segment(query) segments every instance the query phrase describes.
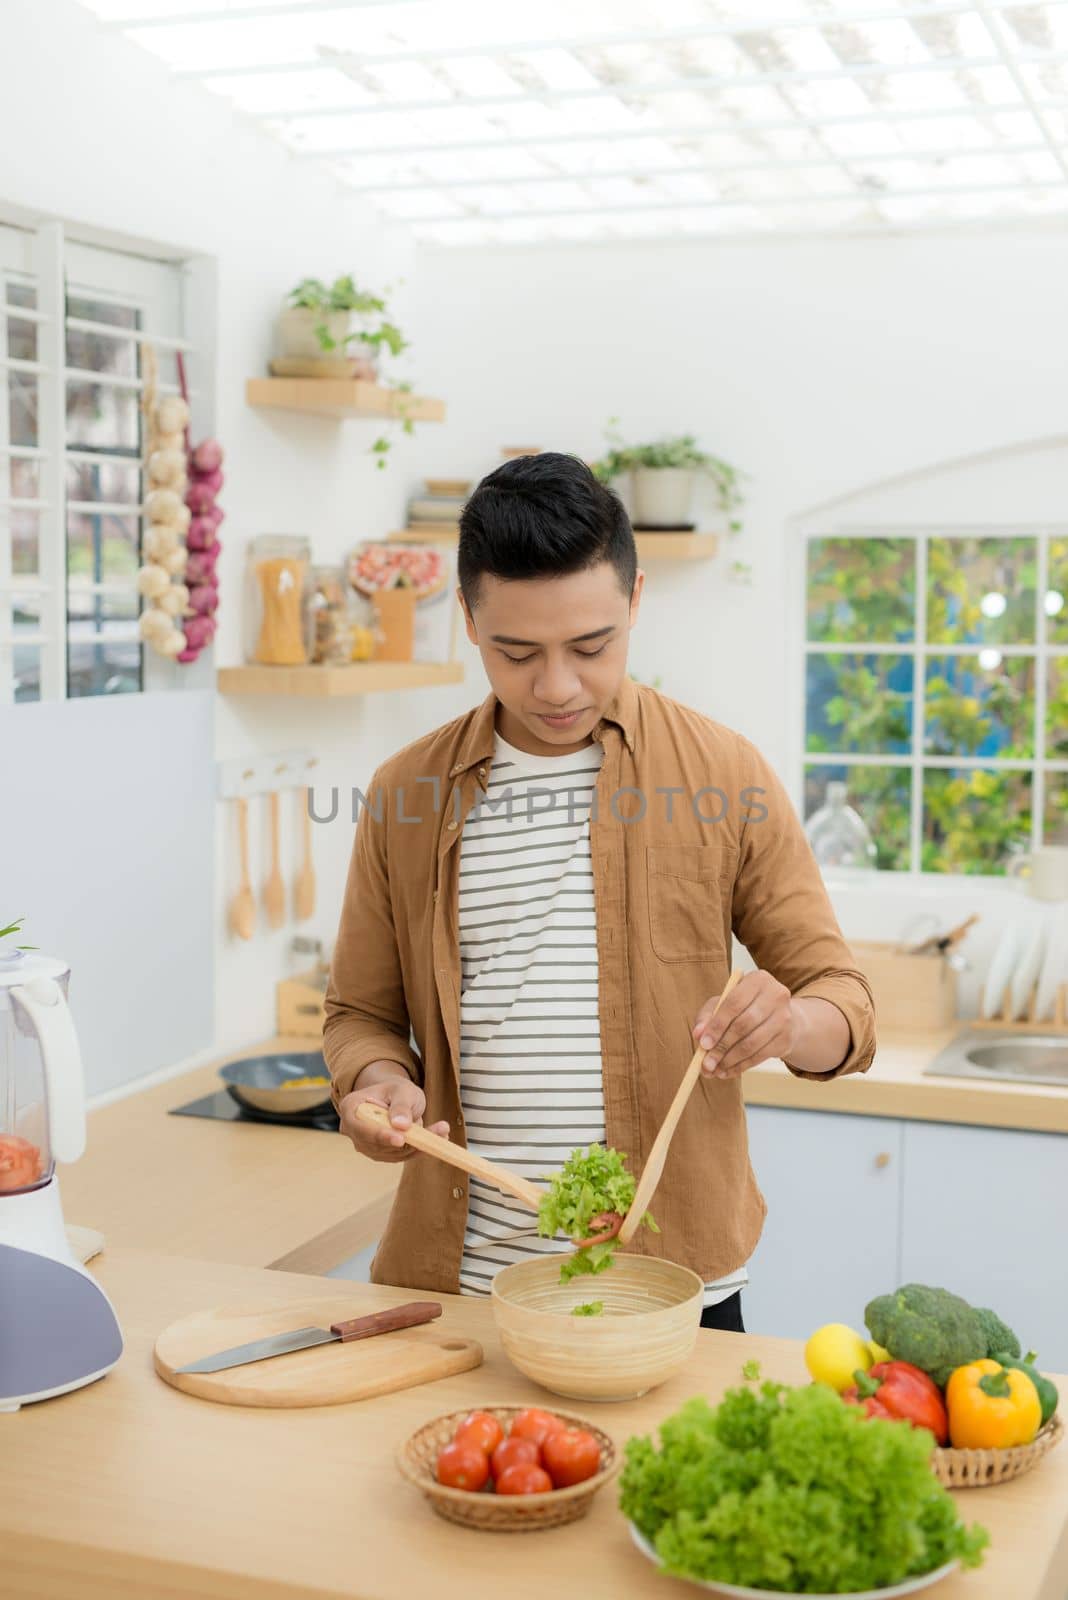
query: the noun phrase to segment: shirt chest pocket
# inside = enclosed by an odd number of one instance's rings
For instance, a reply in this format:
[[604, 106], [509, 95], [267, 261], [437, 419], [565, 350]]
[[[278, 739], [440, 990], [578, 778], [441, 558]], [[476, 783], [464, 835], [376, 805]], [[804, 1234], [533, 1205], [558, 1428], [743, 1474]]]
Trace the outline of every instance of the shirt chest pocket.
[[647, 845], [647, 886], [650, 941], [654, 954], [664, 962], [706, 961], [727, 956], [730, 935], [732, 896], [737, 860], [737, 852], [720, 846], [692, 845]]

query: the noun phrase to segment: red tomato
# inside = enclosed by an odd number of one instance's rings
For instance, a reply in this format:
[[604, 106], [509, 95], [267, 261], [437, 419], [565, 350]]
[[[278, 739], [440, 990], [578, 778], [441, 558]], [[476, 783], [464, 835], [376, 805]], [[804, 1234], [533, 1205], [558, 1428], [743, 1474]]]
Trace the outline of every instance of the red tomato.
[[497, 1494], [514, 1495], [534, 1494], [552, 1491], [553, 1485], [547, 1472], [536, 1464], [521, 1463], [506, 1468], [496, 1482]]
[[543, 1461], [557, 1489], [582, 1482], [595, 1474], [600, 1468], [600, 1448], [595, 1438], [585, 1430], [566, 1428], [549, 1435], [542, 1448]]
[[478, 1491], [487, 1483], [490, 1473], [489, 1460], [485, 1452], [473, 1445], [458, 1443], [454, 1441], [443, 1448], [439, 1454], [437, 1464], [437, 1479], [441, 1484], [456, 1488]]
[[533, 1440], [512, 1435], [501, 1442], [492, 1453], [492, 1471], [495, 1479], [499, 1479], [503, 1472], [513, 1465], [541, 1465], [539, 1448]]
[[550, 1434], [559, 1430], [565, 1426], [558, 1417], [537, 1408], [529, 1408], [519, 1412], [514, 1419], [511, 1428], [511, 1437], [529, 1438], [541, 1447]]
[[456, 1430], [453, 1442], [474, 1445], [484, 1451], [487, 1455], [492, 1455], [505, 1436], [500, 1423], [489, 1413], [482, 1411], [475, 1411], [468, 1415]]

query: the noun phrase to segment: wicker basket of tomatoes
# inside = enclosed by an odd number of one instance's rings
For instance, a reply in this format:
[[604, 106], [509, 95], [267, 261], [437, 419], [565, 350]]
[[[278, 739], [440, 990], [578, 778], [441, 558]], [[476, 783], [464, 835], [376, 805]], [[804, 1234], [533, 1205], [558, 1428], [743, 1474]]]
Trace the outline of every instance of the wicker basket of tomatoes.
[[489, 1531], [534, 1531], [570, 1523], [587, 1514], [596, 1492], [614, 1477], [621, 1463], [613, 1440], [599, 1428], [572, 1414], [497, 1404], [474, 1412], [455, 1412], [429, 1421], [408, 1439], [398, 1454], [398, 1465], [404, 1476], [423, 1492], [438, 1515], [462, 1525]]

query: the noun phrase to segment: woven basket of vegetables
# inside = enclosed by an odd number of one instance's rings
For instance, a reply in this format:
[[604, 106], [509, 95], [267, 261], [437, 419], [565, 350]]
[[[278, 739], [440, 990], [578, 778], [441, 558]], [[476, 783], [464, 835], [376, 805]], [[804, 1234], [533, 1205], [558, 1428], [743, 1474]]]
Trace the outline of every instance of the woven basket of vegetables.
[[[1038, 1369], [1033, 1351], [1023, 1356], [1018, 1336], [992, 1309], [974, 1307], [960, 1297], [938, 1287], [910, 1284], [868, 1303], [864, 1318], [875, 1340], [893, 1356], [892, 1367], [911, 1362], [944, 1397], [941, 1425], [929, 1417], [912, 1418], [929, 1427], [938, 1442], [930, 1462], [940, 1482], [949, 1489], [996, 1486], [1031, 1470], [1064, 1437], [1063, 1423], [1057, 1414], [1058, 1396], [1055, 1384]], [[858, 1389], [866, 1391], [871, 1378], [888, 1370], [875, 1365], [868, 1376], [858, 1374]]]
[[1059, 1416], [1055, 1414], [1030, 1443], [1007, 1448], [936, 1448], [932, 1454], [932, 1466], [939, 1480], [947, 1489], [986, 1488], [1008, 1482], [1033, 1468], [1064, 1436], [1064, 1427]]

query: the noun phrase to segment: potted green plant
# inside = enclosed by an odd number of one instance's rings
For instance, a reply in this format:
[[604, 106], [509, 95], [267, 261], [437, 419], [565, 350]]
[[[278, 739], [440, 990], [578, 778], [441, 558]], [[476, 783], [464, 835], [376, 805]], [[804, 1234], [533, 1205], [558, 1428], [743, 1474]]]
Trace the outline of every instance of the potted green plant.
[[22, 931], [22, 924], [25, 918], [19, 917], [6, 926], [0, 927], [0, 964], [10, 964], [22, 959], [23, 954], [37, 948], [26, 944], [16, 944], [15, 939]]
[[738, 532], [741, 525], [738, 514], [742, 501], [739, 470], [699, 448], [694, 435], [671, 436], [641, 445], [627, 445], [616, 430], [616, 419], [611, 420], [605, 434], [611, 448], [592, 466], [596, 475], [604, 484], [626, 474], [631, 474], [634, 525], [647, 528], [675, 528], [689, 526], [696, 479], [700, 474], [708, 478], [731, 533]]
[[342, 368], [347, 376], [376, 379], [383, 349], [397, 357], [407, 346], [407, 341], [391, 317], [385, 296], [358, 287], [351, 273], [329, 283], [313, 278], [302, 279], [289, 294], [287, 307], [279, 314], [276, 327], [278, 351], [282, 360], [308, 362], [320, 368], [324, 375], [335, 376]]

